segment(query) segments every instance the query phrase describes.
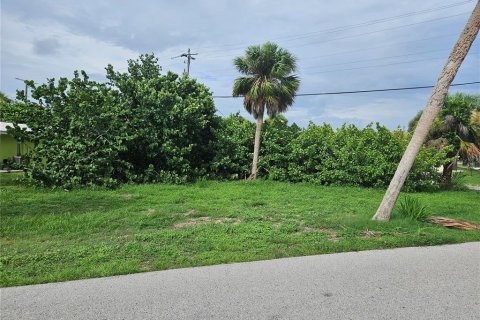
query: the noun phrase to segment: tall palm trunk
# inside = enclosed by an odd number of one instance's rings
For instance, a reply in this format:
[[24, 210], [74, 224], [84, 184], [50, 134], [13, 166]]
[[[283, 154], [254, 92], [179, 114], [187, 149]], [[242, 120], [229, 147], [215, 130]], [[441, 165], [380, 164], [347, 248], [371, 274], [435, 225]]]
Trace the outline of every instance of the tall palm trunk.
[[373, 218], [375, 220], [389, 220], [394, 205], [399, 195], [401, 189], [417, 155], [429, 131], [443, 104], [450, 85], [477, 35], [480, 28], [480, 2], [477, 3], [459, 39], [455, 45], [442, 71], [414, 132], [413, 136], [400, 162], [381, 203], [376, 213]]
[[259, 113], [257, 118], [256, 129], [254, 147], [253, 160], [252, 165], [252, 169], [251, 174], [249, 178], [251, 180], [255, 180], [257, 175], [257, 169], [258, 163], [259, 153], [261, 138], [261, 133], [263, 122], [263, 112]]
[[458, 152], [449, 152], [445, 155], [449, 158], [453, 158], [453, 160], [443, 166], [442, 177], [442, 183], [447, 186], [451, 185], [452, 179], [453, 171], [456, 166], [457, 162], [456, 157], [458, 157]]
[[449, 163], [445, 165], [444, 164], [442, 175], [442, 183], [447, 186], [451, 184], [452, 180], [452, 176], [456, 161], [453, 161]]

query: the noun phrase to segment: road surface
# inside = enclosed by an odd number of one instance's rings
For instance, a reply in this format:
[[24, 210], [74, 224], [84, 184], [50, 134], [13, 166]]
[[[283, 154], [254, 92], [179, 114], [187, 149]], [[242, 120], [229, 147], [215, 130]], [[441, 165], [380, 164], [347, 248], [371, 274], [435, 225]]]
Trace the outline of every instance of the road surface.
[[1, 290], [1, 319], [230, 319], [448, 319], [480, 319], [480, 242], [456, 245], [369, 251], [314, 256], [173, 270], [50, 284], [8, 288]]

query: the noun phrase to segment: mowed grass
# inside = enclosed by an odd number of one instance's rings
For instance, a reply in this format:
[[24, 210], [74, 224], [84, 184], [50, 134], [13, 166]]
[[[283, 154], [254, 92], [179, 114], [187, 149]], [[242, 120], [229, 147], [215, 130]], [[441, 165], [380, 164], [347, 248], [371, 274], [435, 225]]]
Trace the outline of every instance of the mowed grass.
[[[480, 240], [480, 232], [452, 230], [438, 226], [394, 217], [391, 222], [375, 222], [371, 218], [383, 196], [383, 190], [351, 187], [325, 187], [306, 184], [293, 184], [263, 181], [251, 182], [214, 182], [204, 181], [191, 185], [126, 185], [116, 190], [91, 190], [55, 191], [24, 186], [15, 181], [15, 175], [0, 175], [1, 187], [1, 234], [0, 285], [4, 287], [176, 268], [358, 250], [452, 243]], [[476, 191], [444, 192], [411, 194], [426, 205], [432, 214], [461, 219], [480, 224], [480, 192]]]
[[460, 165], [459, 164], [458, 169], [459, 171], [460, 169], [463, 173], [461, 181], [464, 184], [469, 185], [480, 186], [480, 170], [476, 170]]

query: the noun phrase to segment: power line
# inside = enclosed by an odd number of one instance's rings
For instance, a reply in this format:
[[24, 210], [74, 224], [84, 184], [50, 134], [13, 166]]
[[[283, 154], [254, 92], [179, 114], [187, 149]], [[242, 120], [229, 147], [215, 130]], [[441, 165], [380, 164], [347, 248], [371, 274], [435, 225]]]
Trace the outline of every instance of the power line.
[[[357, 63], [361, 62], [365, 62], [381, 60], [386, 60], [396, 58], [412, 56], [428, 54], [428, 53], [445, 52], [449, 52], [449, 50], [441, 49], [435, 49], [437, 50], [432, 50], [417, 52], [410, 53], [398, 55], [386, 56], [357, 60], [331, 64], [326, 65], [322, 65], [306, 66], [309, 70], [326, 68], [334, 66], [338, 66]], [[222, 71], [231, 71], [235, 69], [231, 68], [223, 68], [221, 69], [209, 69], [210, 72], [213, 71], [217, 72]], [[359, 67], [360, 69], [364, 68], [377, 67], [375, 66], [366, 66], [362, 67]], [[351, 70], [350, 68], [348, 69], [331, 70], [334, 71]], [[416, 60], [412, 62], [429, 60], [430, 59], [424, 59], [420, 60]], [[329, 70], [325, 71], [321, 71], [317, 73], [329, 72], [331, 71]], [[398, 62], [401, 64], [406, 63], [410, 63], [410, 61], [405, 62]], [[379, 65], [382, 66], [390, 65], [391, 64]], [[316, 72], [312, 73], [305, 73], [308, 74], [315, 74]], [[439, 58], [430, 58], [433, 60]]]
[[[433, 8], [406, 13], [396, 16], [362, 22], [360, 23], [326, 29], [317, 31], [294, 35], [275, 38], [270, 40], [279, 40], [284, 39], [287, 41], [296, 40], [307, 37], [305, 35], [314, 35], [322, 33], [330, 33], [342, 31], [360, 26], [367, 26], [401, 18], [427, 13], [463, 5], [472, 2], [472, 0], [467, 0]], [[469, 13], [470, 12], [463, 12], [461, 13], [448, 16], [438, 17], [433, 19], [421, 21], [413, 23], [367, 32], [338, 38], [328, 39], [320, 42], [328, 42], [377, 33], [389, 30], [400, 29], [406, 27], [417, 25], [459, 16]], [[206, 60], [210, 60], [220, 58], [237, 55], [238, 53], [225, 54], [224, 50], [236, 50], [234, 51], [244, 50], [244, 45], [240, 46], [238, 44], [232, 44], [220, 46], [209, 46], [197, 47], [201, 49], [229, 47], [236, 46], [236, 48], [211, 50], [207, 50], [202, 53]], [[292, 46], [293, 47], [302, 47], [313, 44], [317, 44], [320, 41], [316, 41]], [[322, 55], [324, 56], [337, 55], [335, 54]], [[348, 51], [339, 53], [340, 54], [348, 53]], [[423, 39], [425, 40], [437, 37], [434, 37]], [[355, 50], [359, 52], [364, 50]], [[378, 48], [382, 46], [374, 46]], [[215, 52], [223, 52], [219, 54]], [[308, 57], [312, 59], [316, 57]]]
[[[413, 23], [405, 24], [393, 27], [385, 28], [367, 32], [344, 36], [335, 38], [319, 40], [314, 41], [296, 45], [290, 45], [291, 48], [298, 48], [320, 43], [324, 43], [334, 41], [342, 40], [350, 38], [378, 33], [391, 30], [400, 29], [426, 23], [447, 19], [464, 15], [471, 13], [469, 12], [461, 12], [461, 13], [425, 20]], [[207, 59], [215, 59], [219, 57], [232, 56], [236, 55], [238, 53], [224, 54], [225, 49], [219, 49], [217, 50], [205, 51]], [[244, 46], [237, 46], [236, 48], [226, 49], [235, 51], [244, 50]], [[223, 52], [220, 54], [214, 54], [217, 52]], [[215, 53], [209, 56], [208, 53]]]
[[[467, 4], [472, 2], [474, 0], [466, 0], [468, 1], [463, 1], [449, 4], [428, 9], [410, 12], [398, 15], [385, 18], [376, 19], [348, 25], [329, 28], [321, 30], [298, 34], [274, 38], [269, 40], [280, 40], [289, 41], [312, 36], [323, 33], [329, 33], [338, 32], [359, 27], [372, 25], [398, 19], [432, 12], [446, 9]], [[217, 48], [235, 47], [241, 45], [247, 45], [250, 43], [237, 43], [235, 44], [230, 44], [218, 46], [208, 46], [198, 47], [202, 49]]]
[[[445, 59], [445, 57], [437, 57], [435, 58], [431, 57], [429, 58], [421, 59], [404, 61], [394, 62], [376, 65], [363, 66], [347, 68], [340, 69], [322, 70], [324, 71], [308, 72], [303, 74], [306, 75], [311, 75], [316, 74], [333, 72], [346, 71], [358, 70], [363, 69], [374, 68], [390, 66], [395, 65], [407, 64], [419, 62], [429, 61], [436, 60]], [[474, 55], [479, 55], [475, 53], [476, 54], [470, 54], [469, 57], [473, 56]]]
[[412, 60], [395, 62], [374, 65], [364, 66], [352, 67], [348, 68], [336, 69], [325, 70], [312, 72], [302, 73], [305, 75], [310, 75], [324, 73], [336, 72], [343, 71], [348, 71], [364, 69], [375, 68], [390, 66], [395, 65], [407, 64], [419, 62], [429, 61], [436, 60], [445, 59], [445, 57], [439, 57], [433, 58], [431, 57], [429, 58]]
[[312, 59], [316, 59], [326, 57], [342, 55], [354, 53], [364, 51], [368, 51], [380, 48], [385, 47], [402, 44], [406, 44], [434, 39], [445, 38], [449, 36], [454, 36], [458, 37], [458, 33], [451, 33], [449, 34], [444, 34], [437, 36], [418, 39], [398, 42], [391, 42], [380, 44], [381, 45], [370, 46], [366, 48], [361, 48], [352, 50], [342, 51], [331, 53], [319, 55], [304, 57], [299, 60], [303, 60], [301, 61]]
[[[302, 96], [311, 96], [334, 95], [351, 94], [364, 93], [379, 92], [396, 91], [411, 90], [422, 89], [433, 88], [433, 85], [429, 85], [427, 86], [419, 86], [409, 87], [391, 88], [377, 89], [365, 90], [343, 91], [332, 92], [310, 93], [301, 93], [296, 95], [297, 97]], [[473, 82], [468, 82], [462, 83], [452, 84], [449, 86], [462, 86], [474, 84], [480, 84], [480, 81], [475, 81]], [[232, 96], [228, 96], [212, 96], [212, 98], [239, 98], [243, 96], [236, 97]]]

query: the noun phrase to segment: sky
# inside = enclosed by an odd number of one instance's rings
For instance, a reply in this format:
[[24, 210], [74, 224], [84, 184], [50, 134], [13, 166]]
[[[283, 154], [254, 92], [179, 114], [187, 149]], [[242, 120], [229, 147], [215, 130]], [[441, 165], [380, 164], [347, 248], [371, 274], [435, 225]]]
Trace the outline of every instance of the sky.
[[[72, 77], [74, 70], [85, 70], [93, 80], [105, 81], [105, 67], [111, 63], [117, 71], [126, 71], [127, 59], [136, 59], [141, 53], [155, 53], [163, 70], [182, 73], [185, 67], [183, 58], [171, 59], [191, 48], [192, 53], [198, 53], [191, 66], [190, 75], [206, 85], [214, 95], [231, 95], [234, 79], [240, 75], [233, 65], [233, 58], [243, 55], [248, 46], [272, 41], [295, 55], [298, 60], [298, 75], [301, 81], [299, 93], [313, 93], [433, 85], [476, 3], [471, 0], [423, 0], [383, 1], [379, 0], [335, 1], [302, 0], [297, 1], [275, 0], [210, 1], [92, 0], [77, 1], [63, 0], [1, 0], [1, 77], [0, 90], [14, 98], [16, 89], [23, 89], [24, 85], [18, 78], [44, 83], [47, 78]], [[405, 91], [298, 97], [285, 115], [290, 122], [305, 126], [311, 121], [318, 124], [329, 123], [336, 127], [346, 123], [361, 126], [378, 122], [392, 129], [397, 127], [406, 128], [409, 121], [427, 102], [431, 89]], [[477, 38], [453, 83], [480, 81], [480, 42]], [[237, 112], [251, 118], [244, 110], [241, 98], [229, 99], [215, 98], [219, 116]], [[452, 88], [450, 92], [480, 93], [480, 84]]]

